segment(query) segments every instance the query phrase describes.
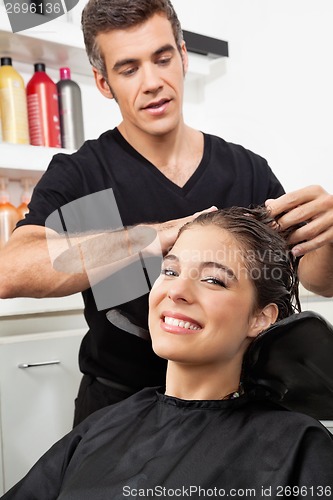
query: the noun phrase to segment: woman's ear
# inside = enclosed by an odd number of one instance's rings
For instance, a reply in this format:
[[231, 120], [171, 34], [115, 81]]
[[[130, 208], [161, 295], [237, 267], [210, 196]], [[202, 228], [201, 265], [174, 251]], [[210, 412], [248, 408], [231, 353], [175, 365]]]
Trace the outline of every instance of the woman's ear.
[[96, 85], [98, 89], [102, 94], [105, 97], [109, 99], [113, 99], [114, 97], [113, 93], [112, 93], [109, 85], [105, 77], [99, 73], [97, 69], [93, 67], [93, 72], [95, 80]]
[[279, 313], [277, 305], [274, 303], [270, 303], [261, 310], [259, 311], [253, 316], [251, 325], [248, 333], [248, 337], [257, 337], [257, 335], [268, 328], [274, 323], [276, 322]]

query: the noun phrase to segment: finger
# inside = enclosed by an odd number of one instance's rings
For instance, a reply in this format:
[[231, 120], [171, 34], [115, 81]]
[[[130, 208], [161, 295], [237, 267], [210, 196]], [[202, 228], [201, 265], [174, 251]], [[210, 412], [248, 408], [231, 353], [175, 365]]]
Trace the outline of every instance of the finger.
[[272, 217], [276, 217], [297, 207], [312, 201], [318, 198], [323, 195], [327, 195], [326, 191], [320, 186], [309, 186], [283, 195], [276, 199], [270, 199], [266, 200], [265, 205], [269, 210]]
[[325, 244], [325, 239], [324, 235], [319, 235], [319, 236], [309, 241], [303, 242], [294, 246], [291, 251], [292, 253], [295, 257], [299, 257], [304, 255], [310, 252], [318, 249], [324, 246]]
[[316, 238], [320, 235], [325, 235], [324, 243], [333, 243], [333, 214], [329, 213], [324, 213], [319, 216], [317, 216], [307, 223], [301, 227], [293, 231], [289, 237], [287, 241], [291, 244], [296, 244], [302, 241], [308, 241], [312, 240]]
[[333, 243], [333, 225], [328, 223], [328, 218], [322, 218], [323, 222], [318, 219], [293, 232], [289, 240], [290, 245], [295, 244], [292, 251], [295, 256], [304, 254], [317, 249], [325, 245]]
[[298, 206], [295, 208], [288, 211], [279, 217], [280, 216], [276, 217], [280, 230], [284, 230], [289, 228], [314, 219], [321, 216], [323, 212], [322, 205], [319, 200], [315, 200]]
[[211, 206], [210, 208], [202, 210], [202, 211], [197, 212], [192, 216], [195, 218], [202, 214], [207, 213], [213, 212], [219, 209], [215, 206]]

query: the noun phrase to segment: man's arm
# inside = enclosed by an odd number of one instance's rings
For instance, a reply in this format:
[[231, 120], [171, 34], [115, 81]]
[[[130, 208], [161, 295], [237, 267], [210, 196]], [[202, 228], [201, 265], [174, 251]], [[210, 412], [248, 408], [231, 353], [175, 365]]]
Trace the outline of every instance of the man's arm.
[[81, 273], [71, 274], [55, 271], [53, 268], [48, 249], [47, 241], [44, 227], [32, 225], [17, 228], [12, 235], [9, 241], [0, 252], [0, 298], [29, 297], [41, 298], [53, 296], [55, 297], [69, 295], [85, 289], [89, 287], [89, 281], [86, 273]]
[[[139, 225], [117, 231], [113, 231], [94, 234], [59, 235], [53, 231], [40, 226], [31, 225], [19, 227], [15, 230], [6, 246], [0, 252], [0, 298], [27, 297], [59, 297], [83, 291], [137, 259], [139, 251], [144, 250], [146, 255], [160, 255], [166, 253], [174, 242], [181, 226], [197, 217], [201, 211], [190, 216], [158, 224]], [[213, 207], [203, 212], [217, 209]]]
[[333, 297], [333, 195], [329, 194], [321, 186], [310, 186], [305, 188], [286, 194], [274, 200], [266, 200], [266, 206], [270, 208], [272, 216], [276, 218], [280, 228], [285, 229], [302, 223], [306, 223], [301, 227], [295, 230], [290, 237], [290, 244], [293, 245], [292, 251], [295, 256], [302, 256], [299, 267], [299, 277], [304, 287], [313, 292], [328, 297]]

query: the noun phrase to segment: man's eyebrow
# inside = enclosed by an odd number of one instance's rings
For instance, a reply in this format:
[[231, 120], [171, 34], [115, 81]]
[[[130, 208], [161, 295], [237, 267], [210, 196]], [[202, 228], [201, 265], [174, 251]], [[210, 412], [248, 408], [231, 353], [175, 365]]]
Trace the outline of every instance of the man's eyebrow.
[[[122, 67], [132, 64], [136, 64], [140, 61], [139, 60], [138, 58], [127, 58], [119, 60], [115, 63], [112, 69], [115, 71], [119, 70]], [[170, 44], [167, 44], [159, 48], [154, 52], [153, 52], [152, 56], [155, 57], [165, 52], [169, 51], [173, 53], [175, 52], [175, 47]]]
[[[237, 282], [238, 280], [235, 274], [231, 268], [223, 264], [213, 261], [203, 261], [205, 262], [200, 262], [199, 266], [201, 270], [208, 267], [220, 269], [221, 270], [227, 274], [228, 278], [232, 280]], [[179, 262], [179, 258], [175, 255], [171, 254], [168, 254], [164, 257], [163, 262], [164, 262], [168, 260], [176, 262]]]
[[139, 60], [134, 58], [126, 58], [128, 59], [123, 59], [116, 62], [113, 67], [112, 69], [115, 71], [119, 70], [121, 67], [135, 63], [138, 63]]
[[176, 49], [175, 48], [174, 46], [170, 44], [166, 44], [158, 49], [153, 53], [153, 56], [157, 56], [161, 54], [161, 53], [168, 52], [168, 51], [174, 53]]

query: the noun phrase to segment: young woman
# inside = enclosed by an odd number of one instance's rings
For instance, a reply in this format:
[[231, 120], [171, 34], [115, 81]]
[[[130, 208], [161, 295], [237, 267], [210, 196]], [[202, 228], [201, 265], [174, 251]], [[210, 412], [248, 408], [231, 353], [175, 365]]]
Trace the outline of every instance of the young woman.
[[4, 495], [4, 499], [26, 500], [67, 499], [75, 500], [172, 497], [191, 498], [232, 496], [238, 498], [244, 496], [282, 498], [292, 497], [315, 498], [331, 497], [333, 489], [333, 437], [318, 421], [304, 414], [290, 411], [261, 397], [261, 393], [242, 385], [244, 354], [254, 339], [276, 321], [290, 316], [295, 310], [297, 282], [293, 261], [285, 240], [272, 226], [273, 222], [264, 209], [232, 209], [204, 214], [183, 227], [171, 251], [165, 256], [161, 273], [151, 292], [149, 322], [153, 348], [158, 355], [168, 360], [166, 386], [162, 388], [147, 388], [122, 402], [99, 411], [89, 417], [48, 451], [21, 482]]

